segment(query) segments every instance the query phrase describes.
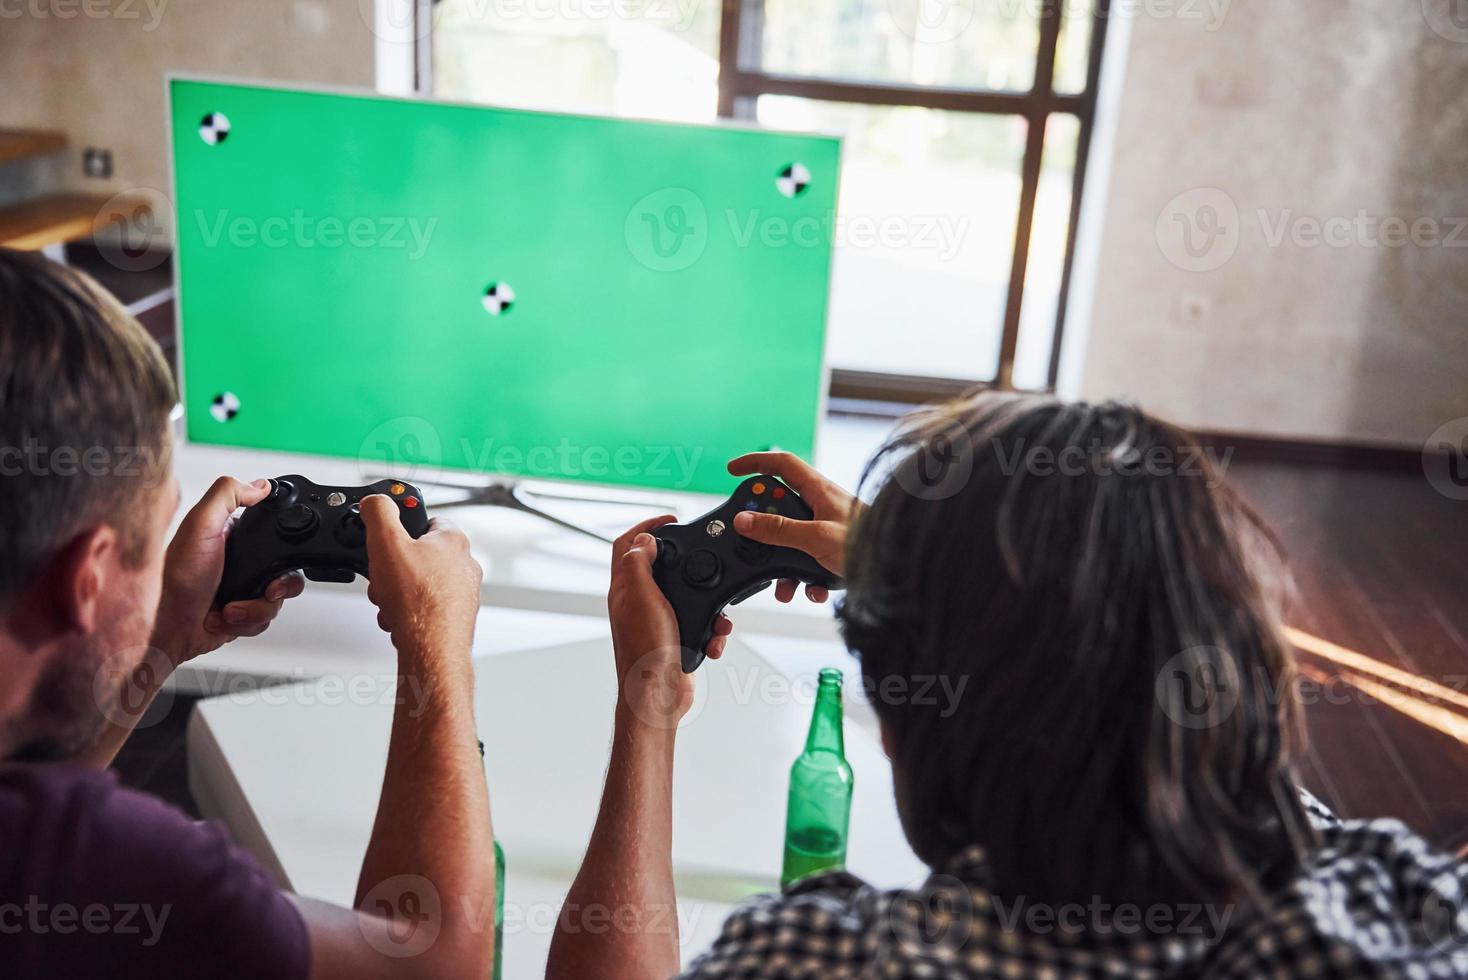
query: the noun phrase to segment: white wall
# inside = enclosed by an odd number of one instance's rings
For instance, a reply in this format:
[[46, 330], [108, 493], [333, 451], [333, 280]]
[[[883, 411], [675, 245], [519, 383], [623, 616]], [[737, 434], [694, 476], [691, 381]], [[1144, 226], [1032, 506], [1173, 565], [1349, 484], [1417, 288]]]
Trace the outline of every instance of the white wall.
[[[1078, 390], [1086, 398], [1127, 397], [1188, 426], [1281, 436], [1417, 445], [1444, 421], [1468, 415], [1468, 85], [1468, 21], [1460, 31], [1444, 15], [1451, 0], [1182, 0], [1171, 3], [1126, 3], [1129, 34], [1109, 177], [1087, 188], [1104, 194], [1092, 296], [1079, 296], [1073, 324], [1082, 354]], [[1419, 229], [1418, 244], [1388, 246], [1390, 216]], [[1333, 223], [1337, 245], [1312, 240], [1310, 220]], [[1211, 206], [1221, 233], [1209, 239], [1197, 223]], [[1190, 221], [1196, 254], [1189, 254], [1181, 233]], [[1433, 233], [1457, 244], [1428, 243]], [[1270, 243], [1284, 221], [1285, 239]]]

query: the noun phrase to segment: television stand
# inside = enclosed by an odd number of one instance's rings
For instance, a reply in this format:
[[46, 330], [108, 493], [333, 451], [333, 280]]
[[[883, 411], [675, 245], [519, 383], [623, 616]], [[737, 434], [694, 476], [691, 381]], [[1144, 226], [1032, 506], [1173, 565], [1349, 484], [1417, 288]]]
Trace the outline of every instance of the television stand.
[[431, 503], [430, 512], [451, 508], [474, 506], [501, 507], [528, 514], [563, 528], [605, 543], [612, 543], [614, 539], [596, 531], [549, 513], [529, 501], [527, 497], [655, 508], [659, 505], [643, 500], [621, 499], [595, 496], [528, 490], [513, 481], [496, 480], [487, 484], [464, 484], [436, 479], [420, 484], [420, 489], [445, 488], [464, 491], [466, 495], [453, 500]]
[[613, 539], [591, 529], [553, 515], [529, 503], [520, 495], [521, 491], [517, 484], [497, 481], [486, 485], [472, 487], [450, 484], [432, 484], [436, 486], [447, 486], [468, 491], [467, 495], [458, 499], [433, 504], [430, 510], [435, 512], [448, 508], [475, 506], [485, 506], [502, 507], [531, 515], [566, 529], [610, 544]]

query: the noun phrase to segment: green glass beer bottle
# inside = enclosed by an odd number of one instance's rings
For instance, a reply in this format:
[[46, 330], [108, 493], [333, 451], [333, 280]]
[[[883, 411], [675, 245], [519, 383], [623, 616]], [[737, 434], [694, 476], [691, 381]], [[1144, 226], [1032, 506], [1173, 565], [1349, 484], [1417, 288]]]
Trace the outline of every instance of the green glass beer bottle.
[[818, 872], [844, 867], [853, 787], [853, 773], [844, 756], [843, 717], [841, 694], [843, 675], [837, 668], [823, 668], [820, 672], [816, 701], [804, 751], [796, 759], [791, 770], [783, 867], [781, 878], [782, 888], [796, 880]]
[[502, 980], [503, 956], [504, 895], [505, 873], [505, 861], [504, 852], [497, 837], [493, 843], [495, 863], [495, 888], [496, 902], [494, 922], [494, 939], [493, 980]]
[[[492, 841], [495, 866], [495, 895], [496, 903], [494, 919], [494, 943], [492, 980], [502, 980], [504, 903], [505, 865], [504, 852], [497, 836]], [[480, 757], [484, 759], [485, 749], [482, 740], [477, 740]]]

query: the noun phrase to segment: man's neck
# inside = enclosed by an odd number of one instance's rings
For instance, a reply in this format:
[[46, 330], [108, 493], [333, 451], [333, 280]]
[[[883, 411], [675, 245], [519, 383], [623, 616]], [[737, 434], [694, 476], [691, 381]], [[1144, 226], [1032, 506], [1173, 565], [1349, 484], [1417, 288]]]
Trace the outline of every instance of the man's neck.
[[31, 747], [41, 744], [24, 728], [33, 703], [35, 691], [46, 667], [57, 654], [56, 644], [33, 645], [26, 642], [24, 629], [15, 630], [9, 618], [0, 623], [0, 759], [36, 755]]

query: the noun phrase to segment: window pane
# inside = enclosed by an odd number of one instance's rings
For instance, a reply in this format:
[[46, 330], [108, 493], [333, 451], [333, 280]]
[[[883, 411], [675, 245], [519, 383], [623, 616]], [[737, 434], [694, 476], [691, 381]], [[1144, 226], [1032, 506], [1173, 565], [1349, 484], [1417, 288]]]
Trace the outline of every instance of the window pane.
[[[765, 0], [762, 50], [741, 52], [744, 67], [772, 73], [860, 81], [1025, 91], [1032, 86], [1038, 40], [1037, 5], [1009, 0]], [[759, 11], [759, 0], [749, 0], [745, 11]]]
[[1094, 0], [1090, 2], [1061, 4], [1065, 11], [1057, 43], [1056, 61], [1053, 79], [1053, 87], [1055, 91], [1066, 94], [1078, 94], [1085, 90], [1089, 61], [1089, 51], [1094, 23]]
[[505, 106], [699, 122], [713, 120], [717, 107], [719, 5], [715, 3], [681, 3], [665, 0], [444, 0], [435, 7], [433, 85], [437, 97]]
[[1055, 114], [1047, 120], [1041, 173], [1030, 245], [1013, 377], [1014, 386], [1021, 389], [1039, 389], [1047, 387], [1058, 301], [1068, 236], [1079, 122], [1076, 116]]
[[835, 132], [844, 136], [840, 201], [833, 235], [836, 245], [829, 323], [828, 360], [835, 368], [987, 381], [995, 377], [1018, 205], [1026, 123], [1019, 117], [960, 114], [910, 107], [887, 108], [763, 95], [755, 102], [758, 121], [775, 128]]

